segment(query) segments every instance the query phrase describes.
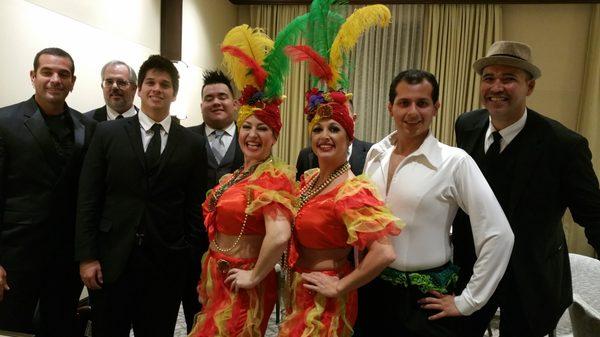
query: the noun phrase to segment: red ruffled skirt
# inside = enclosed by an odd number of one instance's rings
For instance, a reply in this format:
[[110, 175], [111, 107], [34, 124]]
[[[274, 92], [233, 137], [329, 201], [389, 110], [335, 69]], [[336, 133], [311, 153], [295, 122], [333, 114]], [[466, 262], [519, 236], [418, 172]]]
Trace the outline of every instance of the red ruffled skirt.
[[[303, 281], [300, 275], [304, 272], [313, 272], [310, 270], [295, 270], [292, 275], [291, 298], [291, 302], [286, 308], [286, 317], [280, 326], [279, 337], [321, 336], [334, 337], [350, 337], [354, 333], [352, 328], [356, 320], [358, 307], [356, 291], [349, 292], [343, 296], [334, 298], [329, 298], [308, 289], [303, 286]], [[319, 271], [329, 275], [337, 275], [340, 279], [351, 272], [352, 268], [348, 265], [338, 270], [333, 270]]]
[[235, 268], [248, 270], [254, 267], [257, 258], [238, 258], [229, 256], [210, 250], [203, 256], [202, 267], [202, 274], [198, 288], [202, 309], [197, 318], [196, 323], [189, 337], [211, 337], [220, 336], [235, 337], [240, 336], [247, 337], [264, 336], [270, 315], [273, 310], [277, 296], [277, 279], [274, 270], [260, 283], [252, 289], [240, 289], [236, 292], [231, 290], [225, 282], [228, 269]]

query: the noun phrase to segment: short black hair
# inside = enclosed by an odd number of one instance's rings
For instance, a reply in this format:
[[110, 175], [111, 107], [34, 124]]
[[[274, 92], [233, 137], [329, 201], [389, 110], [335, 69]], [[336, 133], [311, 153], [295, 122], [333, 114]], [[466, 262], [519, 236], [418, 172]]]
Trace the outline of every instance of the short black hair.
[[401, 71], [395, 78], [394, 78], [390, 86], [389, 93], [389, 103], [393, 105], [396, 95], [397, 95], [396, 90], [397, 85], [401, 82], [405, 82], [412, 85], [419, 84], [425, 81], [429, 82], [432, 86], [432, 99], [433, 103], [437, 103], [439, 98], [439, 85], [434, 75], [424, 70], [412, 69]]
[[208, 85], [221, 83], [226, 85], [229, 89], [233, 98], [234, 93], [230, 78], [220, 70], [208, 70], [203, 73], [203, 85], [201, 89], [202, 95], [204, 88]]
[[43, 55], [51, 55], [66, 58], [70, 59], [71, 65], [70, 69], [72, 77], [74, 74], [74, 69], [75, 71], [74, 63], [73, 59], [70, 54], [63, 50], [63, 49], [55, 47], [51, 47], [40, 50], [36, 55], [35, 55], [33, 63], [33, 69], [36, 73], [39, 66], [39, 58]]
[[169, 74], [172, 82], [175, 96], [177, 95], [179, 87], [179, 74], [177, 69], [174, 65], [172, 61], [162, 56], [158, 55], [152, 55], [142, 64], [138, 73], [138, 87], [141, 88], [146, 76], [147, 72], [152, 69], [157, 70], [163, 71]]

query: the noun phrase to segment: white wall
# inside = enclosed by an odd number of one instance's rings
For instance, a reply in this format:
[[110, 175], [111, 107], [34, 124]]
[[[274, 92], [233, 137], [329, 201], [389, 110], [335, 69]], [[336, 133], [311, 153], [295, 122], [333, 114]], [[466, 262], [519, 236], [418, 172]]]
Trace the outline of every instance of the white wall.
[[[103, 64], [112, 59], [121, 59], [137, 70], [148, 55], [159, 53], [160, 7], [160, 0], [146, 0], [126, 1], [122, 0], [84, 1], [72, 0], [46, 1], [2, 0], [0, 4], [0, 39], [2, 43], [0, 50], [0, 71], [5, 79], [3, 87], [0, 91], [0, 106], [12, 104], [30, 97], [33, 93], [29, 78], [29, 74], [35, 54], [41, 49], [53, 46], [62, 48], [71, 54], [75, 62], [75, 73], [77, 80], [73, 91], [67, 99], [69, 105], [81, 111], [86, 111], [104, 104], [100, 87], [100, 70]], [[122, 8], [118, 14], [113, 8]]]
[[[0, 71], [6, 80], [0, 94], [0, 107], [28, 99], [33, 93], [28, 74], [31, 69], [34, 56], [41, 49], [53, 46], [65, 49], [74, 57], [77, 80], [73, 91], [67, 99], [69, 105], [83, 112], [93, 109], [104, 104], [100, 87], [100, 68], [111, 59], [121, 59], [137, 70], [148, 55], [160, 53], [160, 0], [1, 0], [0, 5], [0, 40], [2, 44], [0, 51]], [[184, 0], [182, 26], [182, 63], [177, 65], [181, 74], [179, 96], [171, 110], [184, 118], [182, 125], [195, 125], [202, 122], [200, 108], [202, 79], [202, 70], [217, 68], [221, 62], [220, 43], [227, 31], [237, 24], [237, 7], [226, 0]], [[139, 105], [139, 98], [134, 102]]]
[[[186, 102], [179, 102], [187, 107], [187, 118], [182, 121], [182, 125], [196, 125], [202, 122], [200, 107], [201, 100], [202, 72], [206, 69], [213, 69], [219, 66], [222, 59], [220, 49], [220, 44], [226, 33], [237, 24], [237, 7], [225, 0], [183, 0], [182, 34], [182, 60], [187, 66], [187, 73], [182, 76], [182, 85], [186, 87], [189, 94], [184, 98], [177, 98]], [[183, 76], [187, 77], [184, 81]]]

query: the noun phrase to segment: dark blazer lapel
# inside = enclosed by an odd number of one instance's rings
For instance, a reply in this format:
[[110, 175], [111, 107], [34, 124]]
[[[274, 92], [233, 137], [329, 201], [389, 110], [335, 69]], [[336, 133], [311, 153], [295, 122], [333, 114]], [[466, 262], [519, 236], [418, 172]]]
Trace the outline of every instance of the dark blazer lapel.
[[47, 126], [41, 112], [35, 103], [34, 99], [32, 97], [29, 102], [30, 104], [24, 112], [25, 119], [24, 124], [36, 140], [36, 141], [42, 150], [46, 159], [57, 176], [60, 172], [60, 168], [59, 157]]
[[521, 147], [517, 153], [515, 170], [520, 173], [514, 177], [513, 188], [510, 193], [510, 203], [507, 216], [510, 222], [512, 216], [523, 192], [529, 185], [533, 172], [538, 169], [537, 164], [539, 157], [542, 152], [540, 148], [543, 140], [543, 136], [541, 131], [540, 118], [535, 112], [528, 110], [528, 114], [526, 123], [523, 129], [517, 137], [520, 137]]
[[368, 152], [368, 149], [365, 143], [361, 141], [355, 139], [353, 142], [352, 152], [349, 159], [349, 162], [355, 174], [358, 172], [362, 172], [364, 167], [364, 161], [366, 157], [366, 152]]
[[311, 149], [308, 154], [308, 169], [306, 170], [313, 168], [317, 168], [318, 166], [318, 159], [312, 150], [313, 149]]
[[462, 144], [459, 144], [460, 147], [464, 149], [467, 153], [471, 154], [475, 151], [475, 147], [478, 139], [481, 133], [488, 128], [489, 122], [489, 116], [486, 114], [476, 120], [470, 125], [466, 127], [462, 132], [463, 133], [462, 140], [463, 138]]
[[137, 115], [127, 119], [126, 118], [127, 122], [124, 126], [128, 135], [130, 139], [130, 143], [132, 147], [134, 152], [138, 158], [140, 165], [145, 168], [145, 160], [144, 153], [141, 136], [139, 120]]
[[183, 128], [181, 126], [173, 122], [172, 122], [170, 127], [169, 134], [168, 134], [166, 147], [161, 155], [159, 166], [156, 176], [158, 176], [166, 164], [170, 159], [170, 158], [177, 147], [182, 135], [181, 132], [183, 131], [179, 128]]
[[102, 107], [97, 109], [94, 114], [94, 119], [99, 122], [107, 121], [107, 110], [106, 106], [104, 106]]

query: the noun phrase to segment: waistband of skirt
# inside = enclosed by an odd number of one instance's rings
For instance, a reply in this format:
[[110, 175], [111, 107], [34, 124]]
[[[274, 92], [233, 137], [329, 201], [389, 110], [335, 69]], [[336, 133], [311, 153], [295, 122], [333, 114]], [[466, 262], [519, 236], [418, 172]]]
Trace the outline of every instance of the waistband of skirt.
[[441, 266], [427, 270], [404, 272], [388, 267], [379, 275], [380, 278], [395, 285], [407, 288], [410, 287], [417, 287], [421, 292], [426, 293], [434, 290], [445, 294], [450, 292], [454, 287], [458, 279], [458, 275], [459, 267], [449, 262]]
[[256, 262], [258, 258], [257, 257], [249, 258], [243, 258], [231, 256], [211, 249], [209, 249], [208, 254], [209, 257], [214, 259], [221, 260], [225, 260], [231, 263], [238, 264], [243, 264], [252, 263]]

